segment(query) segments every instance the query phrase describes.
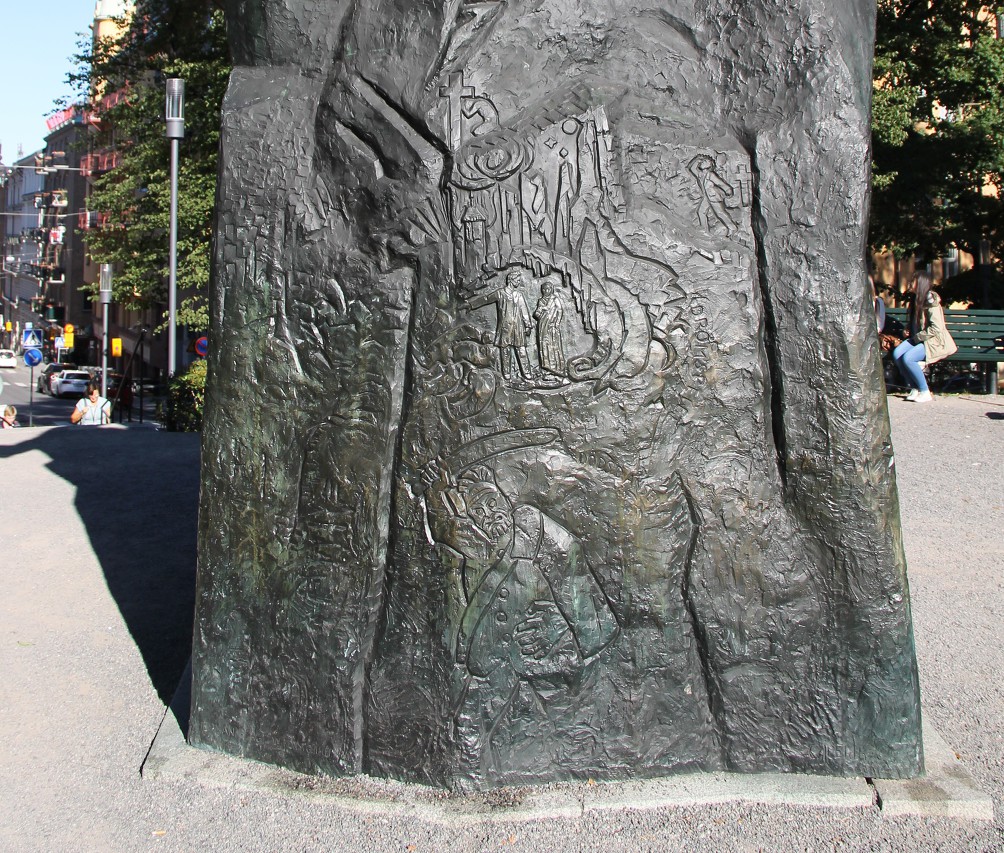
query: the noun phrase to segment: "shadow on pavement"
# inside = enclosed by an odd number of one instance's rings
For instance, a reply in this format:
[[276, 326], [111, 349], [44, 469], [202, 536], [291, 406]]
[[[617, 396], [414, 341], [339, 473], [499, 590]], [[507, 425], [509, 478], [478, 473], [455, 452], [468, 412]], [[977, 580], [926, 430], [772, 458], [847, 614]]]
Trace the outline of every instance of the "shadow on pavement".
[[[199, 434], [178, 434], [147, 429], [71, 427], [20, 431], [18, 443], [0, 447], [0, 460], [37, 450], [50, 457], [45, 467], [76, 487], [75, 508], [85, 527], [109, 589], [143, 658], [153, 685], [164, 704], [168, 706], [191, 654], [194, 603], [200, 446]], [[53, 548], [61, 547], [60, 520], [49, 506], [40, 516], [39, 524], [51, 524]]]
[[989, 419], [998, 420], [1004, 420], [1004, 413], [1000, 412], [991, 411], [986, 413], [986, 415]]

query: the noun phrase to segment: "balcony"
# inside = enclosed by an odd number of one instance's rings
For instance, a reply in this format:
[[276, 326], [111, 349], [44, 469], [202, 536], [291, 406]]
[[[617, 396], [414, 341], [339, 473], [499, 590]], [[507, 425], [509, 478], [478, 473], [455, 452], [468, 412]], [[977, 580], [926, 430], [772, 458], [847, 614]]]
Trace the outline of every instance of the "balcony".
[[95, 127], [102, 127], [103, 115], [113, 108], [123, 103], [128, 103], [131, 88], [127, 85], [111, 93], [100, 97], [94, 105], [93, 109], [87, 113], [87, 122]]
[[84, 176], [93, 176], [102, 174], [115, 168], [121, 163], [121, 153], [117, 150], [106, 150], [85, 155], [81, 160], [80, 164], [81, 172]]
[[92, 211], [83, 210], [78, 213], [78, 230], [89, 230], [106, 228], [110, 220], [109, 214]]

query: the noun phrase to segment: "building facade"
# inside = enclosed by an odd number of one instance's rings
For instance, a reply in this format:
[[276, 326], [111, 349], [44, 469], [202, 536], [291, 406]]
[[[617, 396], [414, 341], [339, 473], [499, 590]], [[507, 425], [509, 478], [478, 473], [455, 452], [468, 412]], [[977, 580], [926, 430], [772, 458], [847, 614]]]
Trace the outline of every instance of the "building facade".
[[86, 113], [80, 107], [74, 106], [58, 112], [47, 120], [48, 134], [41, 164], [45, 179], [40, 207], [43, 212], [44, 228], [41, 267], [43, 275], [42, 297], [44, 318], [56, 334], [61, 333], [66, 324], [72, 324], [75, 330], [76, 348], [72, 358], [78, 360], [77, 351], [87, 343], [93, 318], [93, 306], [88, 294], [83, 290], [86, 250], [78, 227], [79, 215], [86, 207], [86, 183], [81, 172], [81, 160], [86, 144]]
[[6, 347], [15, 345], [27, 323], [37, 326], [41, 319], [41, 273], [39, 266], [45, 241], [44, 214], [39, 206], [44, 187], [44, 176], [35, 172], [37, 152], [22, 158], [4, 170], [0, 202], [3, 214], [0, 218], [0, 241], [3, 247], [3, 270], [0, 332], [0, 339]]

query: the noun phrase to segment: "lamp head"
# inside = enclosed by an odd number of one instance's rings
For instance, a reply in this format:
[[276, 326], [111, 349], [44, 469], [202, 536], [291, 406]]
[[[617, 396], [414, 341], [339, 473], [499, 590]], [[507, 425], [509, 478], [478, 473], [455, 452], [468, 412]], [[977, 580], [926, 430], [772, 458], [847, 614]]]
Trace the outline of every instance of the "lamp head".
[[178, 78], [171, 78], [166, 81], [166, 97], [165, 108], [166, 134], [169, 139], [180, 139], [184, 137], [184, 100], [185, 80]]
[[111, 264], [105, 263], [100, 266], [99, 290], [100, 298], [101, 304], [109, 304], [112, 300], [112, 268]]

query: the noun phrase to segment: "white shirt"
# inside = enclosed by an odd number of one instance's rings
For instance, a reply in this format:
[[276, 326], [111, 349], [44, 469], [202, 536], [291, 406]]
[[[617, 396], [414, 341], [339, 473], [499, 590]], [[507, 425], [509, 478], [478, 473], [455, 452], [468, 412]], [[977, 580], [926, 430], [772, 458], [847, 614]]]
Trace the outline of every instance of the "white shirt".
[[89, 398], [85, 396], [78, 401], [75, 407], [78, 411], [83, 411], [83, 416], [78, 422], [79, 425], [98, 425], [111, 423], [111, 407], [109, 401], [103, 397], [99, 395], [93, 404]]

